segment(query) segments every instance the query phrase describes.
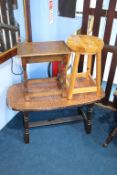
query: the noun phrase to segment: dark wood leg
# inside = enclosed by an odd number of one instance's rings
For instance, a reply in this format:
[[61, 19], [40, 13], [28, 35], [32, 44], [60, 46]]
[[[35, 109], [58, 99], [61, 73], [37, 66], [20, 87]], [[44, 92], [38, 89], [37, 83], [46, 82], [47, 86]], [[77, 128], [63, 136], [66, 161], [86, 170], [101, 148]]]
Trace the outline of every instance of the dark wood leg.
[[24, 140], [27, 145], [29, 142], [29, 121], [28, 112], [23, 112], [24, 124], [25, 133], [24, 134]]
[[91, 105], [88, 105], [88, 109], [87, 113], [82, 110], [82, 108], [79, 108], [79, 111], [82, 116], [83, 117], [85, 130], [87, 134], [91, 133], [92, 127], [92, 116], [93, 108], [93, 104], [89, 104]]
[[116, 129], [115, 127], [113, 131], [112, 129], [112, 131], [107, 138], [103, 144], [103, 147], [107, 147], [108, 145], [113, 139], [117, 134], [117, 126]]
[[92, 127], [92, 120], [93, 108], [94, 104], [89, 104], [91, 105], [88, 105], [87, 117], [86, 126], [86, 131], [87, 133], [91, 133]]

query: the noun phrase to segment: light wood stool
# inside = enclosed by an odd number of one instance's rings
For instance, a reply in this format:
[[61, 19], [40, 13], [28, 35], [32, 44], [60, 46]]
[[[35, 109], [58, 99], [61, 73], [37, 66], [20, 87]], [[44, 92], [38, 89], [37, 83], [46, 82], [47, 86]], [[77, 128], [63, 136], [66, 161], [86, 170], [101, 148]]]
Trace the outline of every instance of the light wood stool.
[[[73, 64], [72, 72], [71, 74], [67, 76], [66, 87], [67, 89], [68, 99], [72, 99], [73, 94], [83, 93], [92, 92], [97, 92], [97, 95], [100, 95], [101, 85], [101, 52], [104, 45], [104, 42], [100, 39], [94, 36], [82, 35], [75, 35], [68, 38], [67, 43], [68, 47], [74, 52], [75, 52], [75, 56]], [[78, 67], [81, 55], [87, 55], [88, 57], [87, 66], [87, 70], [86, 72], [78, 73]], [[95, 55], [96, 61], [96, 80], [93, 79], [91, 75], [92, 61], [92, 56]], [[82, 87], [82, 85], [80, 85], [82, 81], [86, 81], [85, 86], [86, 87]]]

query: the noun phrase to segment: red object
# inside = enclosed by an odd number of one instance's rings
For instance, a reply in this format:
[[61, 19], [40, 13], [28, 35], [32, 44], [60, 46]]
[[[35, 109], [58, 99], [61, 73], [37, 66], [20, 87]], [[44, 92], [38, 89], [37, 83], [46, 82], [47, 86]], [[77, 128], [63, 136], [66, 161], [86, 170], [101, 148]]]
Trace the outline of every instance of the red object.
[[57, 62], [53, 62], [52, 65], [52, 77], [53, 77], [57, 76], [58, 72], [58, 66], [60, 62], [56, 61]]
[[64, 65], [62, 65], [64, 64], [60, 65], [60, 69], [59, 67], [59, 63], [60, 64], [62, 63], [59, 61], [55, 61], [57, 62], [53, 62], [52, 65], [52, 77], [54, 77], [58, 75], [58, 71], [59, 68], [60, 70], [59, 71], [62, 72], [64, 71]]

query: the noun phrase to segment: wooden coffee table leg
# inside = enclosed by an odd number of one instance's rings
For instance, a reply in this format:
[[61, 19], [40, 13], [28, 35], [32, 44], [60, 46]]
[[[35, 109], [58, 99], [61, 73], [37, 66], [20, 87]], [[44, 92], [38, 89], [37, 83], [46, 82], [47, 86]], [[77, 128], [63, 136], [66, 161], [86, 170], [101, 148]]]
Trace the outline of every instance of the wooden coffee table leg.
[[92, 116], [93, 108], [93, 104], [89, 104], [91, 105], [88, 105], [88, 109], [87, 113], [82, 110], [84, 109], [80, 108], [79, 107], [79, 111], [83, 118], [84, 122], [85, 130], [87, 134], [91, 133], [92, 127]]
[[23, 112], [24, 126], [25, 131], [24, 136], [24, 140], [27, 145], [29, 142], [29, 121], [28, 112]]
[[87, 117], [86, 126], [86, 131], [87, 133], [91, 133], [92, 129], [92, 120], [93, 108], [94, 104], [89, 104], [91, 105], [88, 105]]

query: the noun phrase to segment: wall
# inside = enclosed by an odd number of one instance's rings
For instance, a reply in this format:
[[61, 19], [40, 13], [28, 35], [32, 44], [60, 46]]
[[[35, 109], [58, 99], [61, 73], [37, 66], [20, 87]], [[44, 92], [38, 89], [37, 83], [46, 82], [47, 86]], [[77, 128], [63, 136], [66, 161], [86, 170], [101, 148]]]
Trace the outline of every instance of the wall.
[[1, 74], [0, 79], [0, 129], [2, 129], [8, 121], [12, 119], [16, 113], [16, 112], [13, 111], [9, 109], [9, 107], [7, 105], [6, 95], [7, 97], [7, 91], [9, 87], [10, 86], [15, 83], [16, 83], [20, 81], [20, 77], [18, 77], [16, 78], [11, 72], [11, 60], [10, 60], [8, 61], [7, 61], [4, 63], [0, 65], [0, 76]]
[[[39, 0], [41, 1], [35, 0], [30, 0], [31, 4], [31, 11], [32, 27], [32, 31], [33, 41], [40, 41], [59, 40], [65, 40], [67, 39], [69, 35], [73, 34], [76, 30], [80, 28], [81, 24], [81, 20], [82, 20], [80, 16], [76, 18], [75, 19], [62, 17], [58, 16], [58, 0], [53, 0], [54, 2], [54, 22], [51, 24], [49, 24], [49, 16], [48, 1], [50, 0]], [[47, 77], [47, 69], [48, 63], [44, 63], [42, 64], [34, 64], [28, 67], [29, 73], [29, 78], [38, 77]], [[110, 67], [112, 54], [110, 53], [108, 53], [106, 64], [107, 65], [104, 74], [103, 80], [106, 81], [107, 81], [108, 78], [109, 68]], [[117, 33], [117, 30], [115, 30], [117, 25], [117, 20], [114, 20], [113, 27], [113, 31], [111, 37], [110, 44], [114, 45], [114, 39]], [[103, 38], [104, 33], [105, 23], [106, 22], [104, 18], [101, 18], [101, 23], [99, 37], [102, 38]], [[84, 0], [77, 0], [77, 8], [76, 6], [77, 11], [82, 11], [83, 9], [83, 4]], [[111, 0], [104, 0], [103, 3], [103, 7], [104, 9], [108, 9], [109, 1]], [[96, 2], [96, 0], [91, 0], [91, 5], [89, 5], [93, 8], [95, 8]], [[116, 74], [113, 82], [116, 83], [117, 83], [117, 72]], [[94, 77], [96, 73], [94, 70]]]
[[[17, 83], [21, 81], [21, 76], [16, 75], [18, 76], [12, 74], [11, 71], [11, 60], [9, 60], [2, 64], [0, 64], [0, 130], [15, 116], [16, 112], [11, 110], [7, 105], [7, 98], [6, 100], [7, 92], [8, 88], [13, 84]], [[20, 25], [21, 37], [23, 41], [25, 38], [24, 22], [22, 1], [20, 0], [19, 1], [19, 11], [16, 11], [15, 13], [16, 19], [19, 23]], [[20, 59], [16, 58], [14, 58], [14, 71], [15, 73], [19, 73], [21, 72], [20, 63]]]
[[[76, 19], [67, 18], [58, 16], [58, 0], [53, 0], [54, 4], [53, 19], [53, 23], [51, 24], [49, 24], [49, 11], [48, 4], [49, 0], [30, 0], [31, 6], [31, 12], [32, 30], [32, 35], [33, 41], [37, 42], [38, 41], [50, 41], [65, 40], [78, 29], [80, 28], [81, 24], [81, 17], [80, 17]], [[47, 77], [47, 69], [48, 63], [43, 63], [39, 64], [33, 64], [29, 66], [28, 65], [29, 74], [29, 78], [40, 77]]]

